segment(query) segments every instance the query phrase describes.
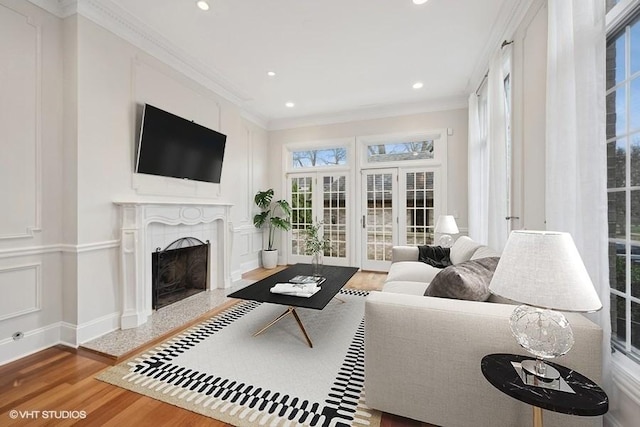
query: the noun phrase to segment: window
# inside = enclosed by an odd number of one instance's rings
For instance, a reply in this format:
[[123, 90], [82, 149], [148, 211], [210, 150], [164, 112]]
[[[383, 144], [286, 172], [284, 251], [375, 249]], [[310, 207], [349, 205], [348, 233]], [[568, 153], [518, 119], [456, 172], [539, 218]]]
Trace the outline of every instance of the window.
[[422, 141], [418, 141], [395, 143], [372, 144], [367, 146], [367, 163], [407, 161], [430, 159], [434, 159], [434, 149], [433, 140], [426, 140]]
[[339, 147], [335, 148], [317, 149], [294, 151], [291, 153], [292, 163], [292, 167], [296, 169], [301, 168], [309, 168], [329, 166], [343, 166], [347, 164], [347, 150], [343, 147]]
[[612, 339], [613, 347], [640, 362], [640, 18], [636, 16], [607, 38], [606, 61], [606, 127], [609, 257]]

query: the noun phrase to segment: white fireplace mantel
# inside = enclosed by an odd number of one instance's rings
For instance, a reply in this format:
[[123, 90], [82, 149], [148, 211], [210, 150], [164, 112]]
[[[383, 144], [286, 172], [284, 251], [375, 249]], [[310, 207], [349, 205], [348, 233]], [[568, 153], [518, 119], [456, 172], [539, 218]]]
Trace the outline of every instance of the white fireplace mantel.
[[206, 224], [210, 225], [205, 232], [205, 240], [209, 240], [211, 244], [209, 254], [209, 287], [225, 288], [230, 286], [230, 257], [229, 220], [231, 204], [221, 202], [199, 201], [114, 201], [115, 204], [120, 206], [121, 216], [120, 273], [122, 300], [121, 329], [128, 329], [137, 327], [145, 323], [152, 312], [152, 279], [151, 254], [155, 249], [149, 234], [149, 225], [155, 222], [168, 225], [187, 225]]

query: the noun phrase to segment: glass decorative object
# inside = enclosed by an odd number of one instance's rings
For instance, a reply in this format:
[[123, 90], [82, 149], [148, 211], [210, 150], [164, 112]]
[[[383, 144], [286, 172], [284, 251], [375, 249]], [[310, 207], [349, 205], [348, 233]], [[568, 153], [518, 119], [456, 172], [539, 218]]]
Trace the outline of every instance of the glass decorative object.
[[574, 343], [573, 333], [569, 323], [563, 314], [557, 311], [524, 305], [518, 305], [510, 317], [510, 328], [518, 343], [529, 352], [536, 356], [536, 360], [526, 360], [521, 363], [522, 369], [542, 379], [551, 381], [561, 376], [557, 370], [544, 362], [544, 359], [550, 359], [564, 355], [571, 349]]
[[321, 277], [322, 275], [323, 260], [323, 256], [322, 252], [317, 252], [312, 255], [312, 275], [316, 277]]

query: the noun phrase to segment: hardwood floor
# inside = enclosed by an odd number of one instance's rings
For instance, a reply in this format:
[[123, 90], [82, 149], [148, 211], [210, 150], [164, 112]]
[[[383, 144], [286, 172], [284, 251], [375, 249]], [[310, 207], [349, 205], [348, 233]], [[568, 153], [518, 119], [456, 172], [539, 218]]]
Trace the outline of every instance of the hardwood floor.
[[[119, 362], [87, 351], [77, 350], [61, 346], [56, 346], [0, 367], [0, 426], [36, 426], [40, 425], [59, 426], [75, 425], [124, 427], [131, 426], [229, 426], [224, 423], [94, 379], [98, 372]], [[380, 289], [385, 277], [383, 273], [357, 272], [346, 287], [368, 290]], [[381, 427], [424, 427], [429, 425], [384, 413]], [[257, 269], [244, 275], [245, 279], [258, 280], [280, 270]]]

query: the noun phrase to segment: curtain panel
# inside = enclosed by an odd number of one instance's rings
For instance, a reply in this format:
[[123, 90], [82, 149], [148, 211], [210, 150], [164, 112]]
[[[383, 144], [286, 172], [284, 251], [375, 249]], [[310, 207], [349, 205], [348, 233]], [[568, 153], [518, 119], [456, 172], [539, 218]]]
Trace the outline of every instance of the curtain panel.
[[607, 220], [605, 112], [605, 21], [604, 1], [599, 0], [549, 0], [548, 5], [548, 32], [546, 122], [546, 222], [548, 230], [569, 232], [572, 236], [602, 302], [603, 310], [588, 315], [603, 328], [603, 378], [608, 379], [611, 359], [610, 338], [611, 334]]

